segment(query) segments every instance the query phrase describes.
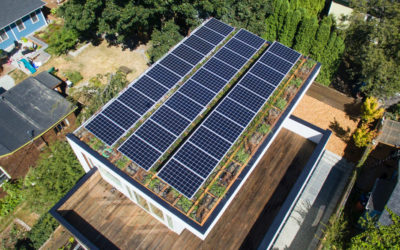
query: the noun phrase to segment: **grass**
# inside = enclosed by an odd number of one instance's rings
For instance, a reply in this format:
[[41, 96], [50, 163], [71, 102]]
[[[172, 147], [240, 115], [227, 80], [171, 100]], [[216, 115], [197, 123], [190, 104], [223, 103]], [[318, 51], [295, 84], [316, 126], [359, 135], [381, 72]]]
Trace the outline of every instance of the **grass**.
[[10, 73], [9, 74], [15, 81], [16, 84], [20, 83], [22, 81], [28, 77], [29, 76], [22, 71], [18, 69], [16, 69]]
[[83, 79], [83, 78], [80, 72], [78, 71], [68, 71], [63, 74], [73, 83], [76, 84]]
[[246, 152], [244, 147], [242, 147], [237, 153], [235, 157], [235, 161], [236, 160], [241, 163], [244, 164], [250, 156], [250, 155]]

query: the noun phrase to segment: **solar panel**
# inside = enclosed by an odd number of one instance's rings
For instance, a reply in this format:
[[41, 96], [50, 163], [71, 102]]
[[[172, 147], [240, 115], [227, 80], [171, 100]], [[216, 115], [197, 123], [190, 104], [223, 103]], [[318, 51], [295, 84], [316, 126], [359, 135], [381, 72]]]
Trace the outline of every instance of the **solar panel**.
[[179, 91], [197, 102], [205, 106], [214, 98], [215, 94], [206, 88], [192, 80], [190, 80], [184, 84]]
[[199, 37], [193, 36], [193, 35], [189, 37], [184, 43], [186, 45], [203, 54], [203, 55], [207, 55], [214, 47], [213, 45], [205, 41]]
[[253, 47], [258, 49], [259, 48], [265, 43], [265, 40], [243, 29], [242, 29], [235, 35], [235, 39], [236, 38], [252, 46]]
[[119, 127], [104, 116], [101, 114], [99, 114], [92, 120], [86, 125], [86, 129], [88, 130], [105, 143], [110, 146], [114, 144], [117, 139], [124, 133], [123, 129]]
[[253, 113], [239, 104], [230, 99], [224, 99], [221, 103], [217, 108], [216, 110], [242, 126], [246, 126], [250, 121], [252, 119]]
[[285, 46], [279, 43], [275, 42], [276, 43], [273, 43], [269, 49], [269, 51], [290, 62], [293, 64], [295, 64], [301, 55], [301, 54], [296, 51]]
[[265, 66], [260, 63], [256, 63], [253, 68], [249, 71], [253, 74], [270, 83], [275, 86], [279, 85], [279, 83], [283, 80], [284, 76], [284, 75], [269, 67]]
[[172, 88], [175, 84], [179, 82], [180, 79], [179, 76], [173, 73], [164, 67], [160, 65], [155, 65], [151, 70], [146, 73], [147, 76], [149, 76], [155, 80], [159, 83], [168, 88]]
[[[165, 175], [165, 172], [170, 171], [170, 176], [163, 179], [169, 184], [190, 199], [207, 179], [231, 147], [245, 130], [274, 91], [277, 88], [265, 81], [271, 81], [280, 84], [274, 79], [275, 74], [268, 71], [271, 70], [277, 74], [282, 75], [273, 69], [257, 61], [252, 67], [230, 92], [209, 115], [204, 122], [200, 125], [180, 148], [176, 152], [170, 159], [166, 166], [168, 170], [161, 169], [157, 176]], [[198, 181], [192, 183], [188, 185], [185, 178], [194, 178], [181, 175], [188, 172], [193, 176], [193, 172], [203, 179], [200, 185]], [[180, 169], [172, 170], [170, 163], [175, 161], [180, 163]], [[281, 58], [274, 64], [282, 70], [285, 60]], [[286, 66], [286, 72], [283, 71], [282, 80], [291, 69], [292, 65], [288, 69]], [[266, 79], [264, 80], [252, 74], [252, 72], [262, 76]], [[174, 178], [174, 175], [180, 175], [180, 178]]]
[[165, 166], [163, 168], [158, 174], [159, 177], [171, 185], [181, 193], [188, 197], [189, 197], [195, 192], [197, 187], [202, 183], [203, 179], [174, 160], [172, 160]]
[[151, 117], [151, 119], [170, 131], [177, 136], [178, 136], [184, 131], [187, 126], [189, 126], [190, 122], [181, 115], [164, 105], [159, 108]]
[[158, 125], [154, 122], [150, 120], [147, 121], [141, 126], [139, 128], [135, 133], [135, 135], [141, 138], [148, 143], [159, 150], [159, 151], [164, 152], [173, 142], [176, 138], [176, 136], [175, 136], [163, 128]]
[[237, 72], [238, 71], [234, 68], [217, 59], [213, 58], [212, 58], [204, 65], [204, 69], [205, 68], [219, 76], [226, 80], [230, 80]]
[[168, 93], [168, 89], [150, 78], [145, 75], [142, 77], [132, 85], [133, 87], [148, 97], [149, 97], [153, 100], [159, 100], [167, 91]]
[[227, 141], [221, 137], [202, 126], [200, 126], [191, 137], [189, 141], [205, 151], [206, 152], [211, 155], [218, 159], [219, 159], [225, 155], [231, 144]]
[[172, 53], [180, 58], [193, 65], [195, 65], [200, 62], [203, 58], [203, 55], [199, 53], [187, 46], [183, 44], [182, 44], [176, 48]]
[[239, 85], [233, 90], [231, 92], [228, 96], [232, 99], [236, 101], [246, 107], [255, 112], [257, 112], [259, 108], [264, 104], [265, 99], [260, 97], [252, 92]]
[[142, 115], [146, 112], [153, 106], [154, 102], [147, 97], [136, 90], [134, 88], [130, 87], [120, 96], [118, 98], [119, 102], [120, 101], [136, 112]]
[[230, 49], [245, 57], [246, 58], [251, 58], [254, 54], [256, 50], [243, 42], [236, 39], [231, 39], [225, 46]]
[[223, 40], [224, 36], [208, 28], [204, 27], [203, 27], [199, 29], [193, 34], [214, 45], [216, 45], [220, 43]]
[[232, 51], [225, 48], [223, 48], [214, 56], [221, 60], [227, 63], [237, 69], [240, 69], [247, 61], [247, 59], [237, 54]]
[[136, 122], [140, 117], [139, 115], [135, 113], [120, 102], [116, 101], [112, 103], [101, 113], [104, 115], [109, 118], [120, 126], [126, 130], [130, 128], [134, 122]]
[[205, 24], [205, 26], [225, 36], [229, 35], [233, 30], [234, 29], [230, 26], [216, 19], [212, 18]]
[[161, 155], [161, 153], [134, 135], [132, 135], [129, 139], [122, 144], [118, 149], [120, 152], [132, 160], [134, 159], [134, 162], [139, 165], [146, 170], [150, 169], [153, 164]]
[[183, 77], [184, 76], [192, 69], [192, 66], [176, 56], [172, 55], [174, 54], [170, 54], [164, 58], [160, 63], [162, 65], [179, 75]]
[[288, 72], [292, 66], [292, 64], [288, 62], [269, 52], [266, 52], [260, 59], [260, 61], [269, 66], [277, 70], [283, 74], [286, 72]]
[[206, 178], [208, 174], [217, 163], [218, 161], [214, 158], [200, 149], [195, 146], [191, 143], [186, 143], [176, 155], [175, 159], [180, 162], [186, 166], [191, 170], [200, 175], [201, 177]]
[[[185, 76], [229, 34], [234, 28], [215, 20], [211, 21], [208, 28], [204, 27], [205, 23], [193, 32], [200, 36], [207, 36], [208, 42], [194, 35], [190, 36], [177, 46], [168, 54], [157, 62], [144, 74], [137, 80], [130, 84], [129, 88], [121, 94], [118, 98], [111, 101], [100, 114], [102, 115], [99, 119], [94, 118], [93, 123], [89, 122], [86, 126], [94, 135], [99, 137], [107, 144], [114, 144], [124, 133], [159, 101], [173, 87]], [[192, 96], [194, 99], [202, 97], [204, 101], [208, 98], [204, 91], [196, 96]], [[118, 132], [109, 132], [110, 128], [114, 125], [123, 130], [121, 132], [118, 128]], [[211, 29], [223, 30], [227, 32], [221, 34]], [[102, 125], [99, 122], [104, 120], [109, 123]], [[113, 135], [118, 133], [119, 137]], [[195, 109], [195, 106], [190, 109]]]
[[266, 99], [270, 96], [275, 89], [275, 87], [270, 84], [266, 82], [261, 81], [260, 79], [255, 76], [251, 74], [247, 74], [241, 81], [240, 84], [253, 91]]
[[207, 88], [217, 93], [225, 86], [226, 82], [226, 81], [214, 74], [209, 71], [208, 71], [203, 68], [201, 68], [190, 78], [201, 84]]
[[242, 127], [236, 123], [219, 113], [217, 112], [213, 112], [207, 119], [204, 123], [204, 126], [210, 129], [223, 137], [233, 143], [235, 141], [242, 131], [243, 127]]
[[166, 105], [172, 109], [190, 120], [194, 120], [197, 116], [202, 111], [203, 107], [190, 99], [187, 97], [178, 92], [172, 96], [166, 103]]

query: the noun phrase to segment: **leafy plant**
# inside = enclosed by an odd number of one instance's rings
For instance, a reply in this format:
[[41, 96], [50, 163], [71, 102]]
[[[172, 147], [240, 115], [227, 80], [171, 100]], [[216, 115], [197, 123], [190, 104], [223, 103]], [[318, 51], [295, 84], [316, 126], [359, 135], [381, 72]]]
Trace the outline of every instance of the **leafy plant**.
[[219, 185], [217, 181], [215, 182], [214, 182], [210, 189], [210, 192], [213, 194], [218, 197], [221, 197], [224, 193], [226, 189], [226, 187]]
[[184, 212], [190, 211], [189, 210], [191, 207], [193, 203], [193, 202], [186, 198], [187, 197], [182, 196], [177, 203], [177, 205], [181, 207]]
[[236, 160], [241, 163], [244, 164], [246, 162], [250, 155], [247, 153], [245, 148], [243, 147], [240, 149], [239, 149], [235, 157], [235, 161]]
[[22, 181], [20, 180], [16, 180], [18, 181], [12, 182], [8, 181], [8, 182], [3, 183], [2, 188], [7, 194], [6, 196], [0, 199], [0, 216], [4, 216], [8, 214], [14, 210], [16, 206], [17, 206], [23, 201], [24, 197], [22, 187]]
[[292, 80], [291, 83], [292, 84], [296, 86], [298, 88], [301, 86], [302, 82], [303, 82], [301, 78], [296, 78]]
[[149, 188], [152, 189], [157, 186], [160, 182], [161, 181], [157, 178], [153, 178], [155, 179], [152, 179], [149, 185]]
[[129, 159], [125, 156], [123, 156], [115, 162], [115, 165], [119, 168], [121, 169], [124, 168], [129, 161]]
[[287, 103], [287, 101], [286, 100], [282, 98], [278, 98], [274, 105], [276, 107], [280, 109], [281, 110], [282, 110], [286, 107]]
[[329, 225], [325, 226], [325, 229], [323, 230], [324, 234], [324, 239], [323, 237], [322, 244], [324, 249], [343, 249], [345, 240], [344, 237], [345, 237], [347, 233], [346, 228], [347, 230], [347, 221], [345, 221], [343, 217], [338, 218], [338, 220], [335, 216], [330, 219]]
[[270, 125], [265, 124], [263, 123], [260, 127], [259, 125], [258, 132], [259, 132], [264, 135], [268, 133], [270, 130]]

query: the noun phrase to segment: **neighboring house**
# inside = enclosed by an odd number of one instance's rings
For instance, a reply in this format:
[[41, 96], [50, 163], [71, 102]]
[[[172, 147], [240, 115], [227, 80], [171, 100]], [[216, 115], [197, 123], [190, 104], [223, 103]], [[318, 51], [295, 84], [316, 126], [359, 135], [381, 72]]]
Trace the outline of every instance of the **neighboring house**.
[[1, 0], [0, 5], [0, 49], [6, 49], [14, 45], [14, 42], [19, 40], [23, 37], [26, 37], [47, 24], [44, 16], [41, 9], [45, 4], [42, 0]]
[[348, 21], [342, 22], [343, 17], [348, 17], [352, 14], [353, 10], [353, 9], [349, 7], [349, 1], [343, 0], [334, 0], [336, 1], [332, 1], [329, 10], [329, 15], [333, 15], [338, 23], [340, 23], [344, 25], [348, 25]]
[[[270, 43], [244, 30], [240, 30], [230, 37], [233, 28], [215, 19], [210, 19], [177, 45], [72, 134], [67, 134], [67, 139], [86, 173], [73, 189], [50, 210], [51, 214], [81, 242], [86, 249], [205, 249], [260, 248], [271, 248], [300, 198], [307, 194], [310, 201], [316, 200], [317, 196], [308, 193], [318, 193], [327, 178], [322, 172], [312, 180], [331, 133], [290, 115], [320, 72], [320, 64], [277, 42]], [[229, 86], [228, 94], [219, 96], [218, 106], [205, 114], [210, 104]], [[193, 128], [190, 135], [184, 133], [194, 120], [201, 122]], [[335, 193], [338, 181], [328, 182], [330, 192]], [[230, 80], [238, 78], [235, 85], [229, 87]], [[283, 94], [280, 99], [276, 99], [274, 92]], [[250, 68], [243, 73], [243, 66], [247, 64]], [[165, 157], [164, 152], [170, 152], [169, 157]], [[301, 83], [294, 88], [293, 82]], [[257, 51], [263, 54], [256, 58]], [[184, 78], [192, 74], [190, 80]], [[218, 46], [225, 41], [224, 47]]]
[[[43, 72], [35, 77], [30, 77], [23, 81], [4, 93], [0, 95], [0, 115], [1, 119], [0, 128], [0, 159], [11, 155], [25, 146], [32, 144], [37, 147], [40, 147], [46, 143], [48, 138], [57, 134], [65, 127], [75, 122], [75, 114], [76, 106], [71, 103], [53, 89], [60, 84], [60, 80], [47, 72]], [[13, 168], [12, 163], [7, 166], [3, 165], [2, 168], [6, 171], [8, 176], [14, 178], [14, 173], [19, 171]], [[0, 172], [0, 179], [4, 178]]]

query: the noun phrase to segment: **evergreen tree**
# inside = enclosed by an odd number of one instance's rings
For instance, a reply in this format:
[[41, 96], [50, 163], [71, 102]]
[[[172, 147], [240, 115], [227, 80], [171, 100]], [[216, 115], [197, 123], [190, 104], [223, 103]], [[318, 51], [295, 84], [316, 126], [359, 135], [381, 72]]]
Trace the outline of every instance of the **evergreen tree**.
[[317, 61], [321, 60], [321, 55], [325, 54], [324, 49], [326, 46], [328, 42], [330, 35], [331, 31], [332, 19], [329, 15], [328, 17], [324, 17], [319, 26], [318, 30], [316, 34], [316, 37], [312, 44], [311, 53], [314, 59], [318, 60]]
[[311, 47], [311, 44], [315, 36], [315, 34], [318, 28], [318, 19], [314, 16], [310, 16], [312, 17], [304, 17], [302, 21], [301, 22], [300, 26], [296, 35], [294, 49], [300, 52], [305, 55], [308, 55]]
[[289, 47], [292, 47], [294, 38], [300, 22], [302, 18], [302, 11], [298, 9], [296, 10], [290, 10], [286, 16], [284, 25], [279, 34], [279, 38], [278, 40], [283, 44]]

